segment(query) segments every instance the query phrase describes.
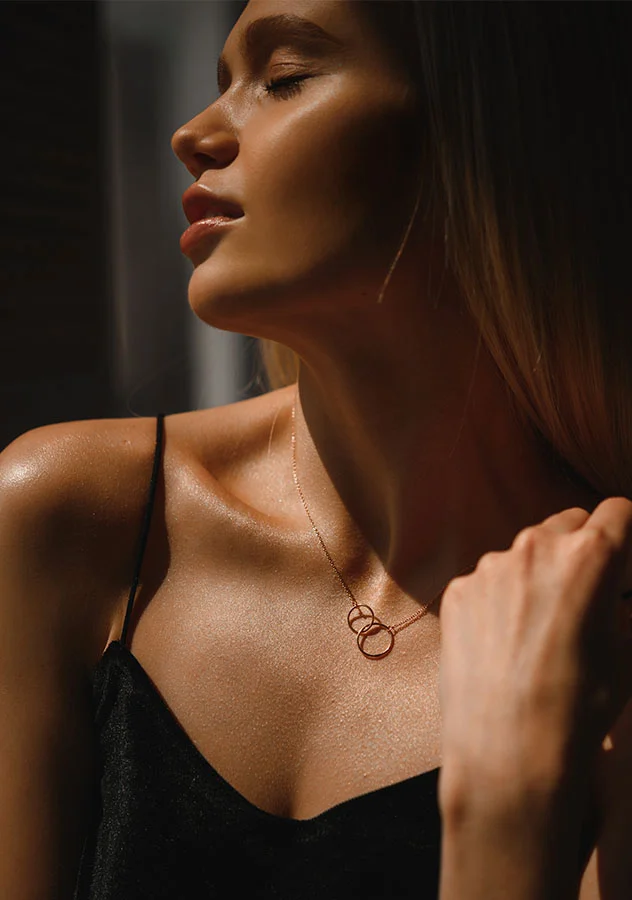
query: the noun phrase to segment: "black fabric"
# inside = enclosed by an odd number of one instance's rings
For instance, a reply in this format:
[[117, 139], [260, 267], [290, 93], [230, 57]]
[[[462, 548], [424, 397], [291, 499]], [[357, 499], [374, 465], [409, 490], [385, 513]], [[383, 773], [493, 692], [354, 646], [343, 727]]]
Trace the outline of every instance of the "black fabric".
[[[98, 753], [98, 773], [92, 818], [81, 858], [74, 900], [205, 900], [229, 896], [291, 900], [345, 900], [375, 898], [434, 900], [438, 897], [441, 827], [437, 798], [439, 768], [341, 803], [310, 820], [294, 820], [273, 815], [256, 808], [220, 776], [198, 751], [135, 656], [124, 643], [149, 526], [162, 443], [162, 415], [158, 417], [155, 459], [137, 564], [121, 639], [110, 643], [93, 673], [94, 722]], [[592, 845], [592, 834], [586, 832], [584, 843], [588, 851]]]
[[298, 821], [270, 815], [249, 803], [210, 766], [175, 719], [137, 659], [118, 640], [111, 643], [95, 673], [96, 721], [101, 753], [101, 799], [80, 874], [77, 897], [81, 900], [183, 900], [231, 896], [347, 900], [354, 897], [436, 898], [438, 891], [438, 842], [440, 826], [436, 803], [437, 770], [342, 804], [312, 819]]

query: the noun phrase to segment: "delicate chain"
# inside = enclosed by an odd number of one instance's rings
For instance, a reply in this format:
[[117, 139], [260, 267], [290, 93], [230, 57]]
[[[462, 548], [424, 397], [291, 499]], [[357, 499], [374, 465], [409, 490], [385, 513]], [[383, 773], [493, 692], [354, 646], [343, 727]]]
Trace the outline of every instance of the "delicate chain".
[[[432, 601], [420, 610], [395, 625], [387, 625], [380, 620], [368, 604], [359, 604], [342, 577], [326, 547], [322, 538], [313, 520], [299, 482], [296, 463], [296, 451], [295, 414], [298, 389], [298, 383], [292, 408], [292, 462], [293, 476], [299, 495], [316, 536], [330, 564], [342, 586], [352, 601], [352, 606], [347, 617], [349, 627], [355, 633], [358, 647], [365, 657], [372, 659], [380, 659], [389, 654], [393, 647], [395, 634], [422, 618], [442, 593], [449, 582], [442, 588]], [[385, 631], [389, 636], [388, 647], [380, 652], [372, 653], [365, 649], [364, 645], [368, 636], [375, 635], [378, 631]], [[369, 620], [359, 627], [353, 627], [364, 619]]]

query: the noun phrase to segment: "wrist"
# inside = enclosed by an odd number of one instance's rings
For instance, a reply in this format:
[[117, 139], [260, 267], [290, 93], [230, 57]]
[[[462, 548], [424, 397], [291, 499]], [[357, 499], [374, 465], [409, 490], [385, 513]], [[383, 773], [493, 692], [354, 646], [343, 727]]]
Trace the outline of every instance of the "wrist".
[[574, 840], [561, 825], [556, 815], [535, 817], [532, 812], [522, 817], [517, 810], [497, 807], [482, 814], [480, 807], [461, 806], [457, 815], [451, 813], [443, 817], [440, 889], [439, 900], [521, 900], [577, 900], [581, 875], [578, 864], [578, 849]]
[[494, 747], [490, 741], [479, 751], [473, 751], [471, 745], [466, 748], [443, 748], [443, 761], [439, 783], [439, 803], [442, 813], [458, 815], [461, 807], [465, 804], [471, 809], [478, 806], [482, 814], [498, 810], [499, 814], [506, 814], [513, 808], [525, 813], [531, 811], [535, 819], [548, 816], [551, 810], [583, 796], [586, 786], [585, 772], [592, 766], [588, 756], [580, 758], [575, 750], [571, 755], [568, 748], [543, 739], [540, 733], [536, 740], [521, 741], [518, 735], [503, 742], [501, 747]]
[[542, 819], [547, 817], [549, 809], [556, 803], [561, 791], [563, 776], [558, 770], [545, 767], [526, 767], [509, 761], [493, 763], [489, 758], [483, 763], [476, 763], [472, 761], [444, 762], [440, 771], [438, 797], [441, 814], [447, 820], [456, 824], [464, 817], [469, 818], [477, 816], [494, 818], [508, 816], [514, 809], [525, 821], [525, 816], [530, 817], [536, 825]]
[[486, 763], [478, 766], [444, 762], [439, 778], [439, 802], [443, 825], [440, 900], [492, 900], [509, 897], [513, 900], [564, 900], [578, 897], [580, 873], [579, 859], [583, 796], [568, 771], [560, 772], [557, 767], [519, 765], [507, 759], [503, 765]]

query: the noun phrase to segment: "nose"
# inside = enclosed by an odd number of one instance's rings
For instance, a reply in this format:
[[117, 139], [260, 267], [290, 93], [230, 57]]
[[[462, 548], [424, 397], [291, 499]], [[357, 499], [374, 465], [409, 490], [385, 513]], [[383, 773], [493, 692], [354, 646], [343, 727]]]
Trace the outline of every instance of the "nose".
[[238, 149], [238, 144], [235, 135], [225, 130], [209, 127], [202, 114], [176, 130], [171, 140], [171, 147], [176, 156], [196, 179], [207, 169], [226, 167], [234, 158]]

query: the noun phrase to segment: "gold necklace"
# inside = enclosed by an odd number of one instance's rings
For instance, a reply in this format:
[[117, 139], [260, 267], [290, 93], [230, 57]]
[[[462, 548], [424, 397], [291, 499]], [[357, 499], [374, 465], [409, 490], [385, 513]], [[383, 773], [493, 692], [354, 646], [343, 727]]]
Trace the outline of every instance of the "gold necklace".
[[[295, 413], [298, 388], [298, 383], [292, 408], [292, 465], [294, 481], [311, 525], [328, 560], [342, 586], [350, 598], [352, 605], [347, 616], [347, 622], [350, 629], [356, 636], [357, 645], [361, 653], [368, 659], [381, 659], [390, 653], [394, 645], [395, 635], [400, 631], [422, 618], [428, 611], [433, 604], [443, 593], [449, 582], [442, 588], [432, 601], [420, 610], [395, 625], [387, 625], [376, 616], [371, 606], [358, 603], [333, 561], [315, 524], [310, 513], [298, 479], [296, 463], [296, 452]], [[388, 646], [379, 652], [369, 652], [364, 646], [367, 638], [376, 634], [381, 631], [388, 635]], [[459, 574], [463, 574], [469, 570], [465, 569]]]

